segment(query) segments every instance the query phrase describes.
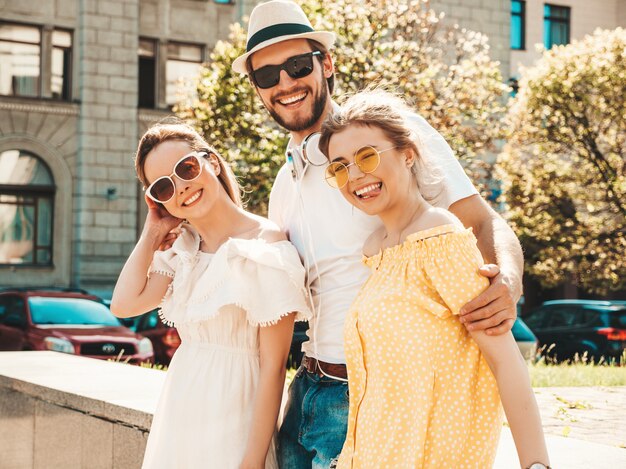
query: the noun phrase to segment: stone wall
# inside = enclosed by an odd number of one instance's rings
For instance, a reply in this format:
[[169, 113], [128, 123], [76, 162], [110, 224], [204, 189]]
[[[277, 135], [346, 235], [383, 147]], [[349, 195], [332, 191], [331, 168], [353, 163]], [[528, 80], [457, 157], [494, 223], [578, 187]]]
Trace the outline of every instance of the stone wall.
[[626, 0], [618, 0], [617, 5], [616, 19], [619, 26], [623, 28], [626, 28]]
[[491, 51], [491, 57], [500, 62], [500, 67], [504, 80], [508, 78], [509, 74], [510, 52], [510, 0], [431, 0], [431, 7], [437, 11], [443, 11], [446, 15], [446, 21], [458, 24], [462, 27], [488, 35]]
[[5, 469], [115, 469], [140, 469], [149, 429], [165, 374], [160, 371], [53, 352], [2, 352], [0, 358], [0, 468]]
[[74, 193], [74, 262], [72, 283], [96, 290], [109, 287], [114, 282], [125, 259], [132, 249], [136, 238], [137, 185], [135, 181], [131, 155], [137, 143], [138, 60], [138, 26], [139, 0], [104, 1], [100, 0], [81, 0], [79, 10], [78, 59], [78, 97], [82, 105], [78, 125], [78, 157], [76, 163], [76, 181]]

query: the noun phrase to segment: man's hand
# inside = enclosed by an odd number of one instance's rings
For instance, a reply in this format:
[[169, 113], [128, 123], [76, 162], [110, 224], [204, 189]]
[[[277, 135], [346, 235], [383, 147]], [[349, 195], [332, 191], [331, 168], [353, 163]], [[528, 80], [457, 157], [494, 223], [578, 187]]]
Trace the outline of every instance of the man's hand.
[[519, 297], [518, 291], [520, 291], [522, 286], [504, 276], [496, 264], [486, 264], [480, 268], [480, 274], [490, 279], [490, 285], [484, 292], [461, 308], [460, 313], [460, 320], [468, 330], [483, 330], [490, 335], [499, 335], [510, 331], [517, 316], [517, 301]]

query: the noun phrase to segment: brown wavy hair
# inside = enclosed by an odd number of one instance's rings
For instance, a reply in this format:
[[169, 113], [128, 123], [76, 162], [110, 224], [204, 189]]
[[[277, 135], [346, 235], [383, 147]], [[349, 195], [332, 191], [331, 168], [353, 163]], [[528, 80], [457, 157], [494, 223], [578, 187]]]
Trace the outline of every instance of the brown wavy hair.
[[140, 140], [134, 161], [136, 173], [144, 188], [149, 186], [149, 182], [146, 177], [144, 169], [144, 165], [148, 154], [160, 144], [169, 141], [179, 141], [187, 143], [193, 151], [202, 151], [207, 153], [207, 159], [211, 154], [216, 157], [220, 170], [217, 177], [230, 199], [238, 206], [242, 207], [241, 194], [241, 189], [232, 170], [226, 162], [216, 150], [206, 142], [204, 138], [193, 128], [187, 124], [179, 121], [159, 123], [154, 125], [146, 131]]

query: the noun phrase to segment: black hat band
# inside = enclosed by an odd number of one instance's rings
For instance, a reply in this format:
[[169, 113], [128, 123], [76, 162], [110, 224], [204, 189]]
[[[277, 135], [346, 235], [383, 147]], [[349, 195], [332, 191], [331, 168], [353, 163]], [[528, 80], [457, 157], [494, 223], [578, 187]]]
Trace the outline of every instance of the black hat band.
[[271, 39], [283, 36], [307, 33], [310, 32], [314, 32], [313, 28], [305, 24], [289, 23], [282, 24], [278, 24], [266, 27], [260, 30], [251, 37], [247, 43], [246, 48], [246, 52], [248, 52], [261, 43]]

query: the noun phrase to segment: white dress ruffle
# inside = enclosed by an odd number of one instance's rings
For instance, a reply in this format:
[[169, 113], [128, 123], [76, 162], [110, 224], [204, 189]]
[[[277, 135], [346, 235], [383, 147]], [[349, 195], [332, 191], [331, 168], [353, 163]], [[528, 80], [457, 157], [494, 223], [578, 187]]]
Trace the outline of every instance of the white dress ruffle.
[[[199, 251], [200, 237], [188, 226], [169, 250], [155, 253], [150, 272], [174, 278], [163, 300], [160, 313], [163, 321], [176, 327], [182, 341], [171, 362], [150, 432], [143, 463], [143, 469], [204, 468], [237, 469], [243, 457], [250, 427], [259, 373], [259, 328], [276, 323], [284, 315], [296, 311], [296, 321], [310, 318], [309, 302], [304, 285], [304, 271], [296, 250], [288, 241], [270, 243], [259, 239], [247, 240], [232, 238], [225, 242], [214, 255]], [[266, 469], [277, 469], [274, 441], [266, 459]]]

